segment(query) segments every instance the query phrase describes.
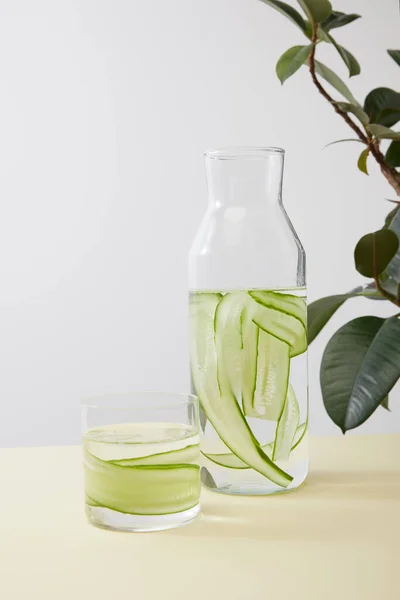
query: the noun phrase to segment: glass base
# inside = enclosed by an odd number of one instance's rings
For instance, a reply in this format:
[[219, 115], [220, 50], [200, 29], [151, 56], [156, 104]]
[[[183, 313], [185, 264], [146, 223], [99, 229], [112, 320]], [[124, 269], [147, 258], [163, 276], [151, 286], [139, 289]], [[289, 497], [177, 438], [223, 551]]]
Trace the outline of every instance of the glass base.
[[95, 526], [109, 530], [129, 532], [146, 532], [159, 531], [183, 526], [197, 519], [201, 513], [199, 504], [192, 508], [178, 513], [163, 515], [137, 515], [122, 513], [106, 508], [90, 506], [86, 504], [85, 508], [88, 521]]
[[211, 477], [203, 477], [203, 484], [206, 489], [223, 494], [252, 496], [257, 495], [270, 495], [284, 493], [295, 490], [303, 484], [308, 474], [308, 460], [297, 464], [295, 469], [291, 469], [291, 473], [293, 480], [286, 488], [280, 487], [252, 470], [244, 470], [226, 469], [215, 465], [206, 467]]

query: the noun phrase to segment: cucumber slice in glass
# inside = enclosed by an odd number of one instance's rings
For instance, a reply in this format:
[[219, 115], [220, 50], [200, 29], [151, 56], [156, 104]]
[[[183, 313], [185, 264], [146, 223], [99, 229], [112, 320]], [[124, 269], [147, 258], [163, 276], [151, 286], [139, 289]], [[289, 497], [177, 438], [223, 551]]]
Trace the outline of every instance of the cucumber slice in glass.
[[201, 403], [211, 423], [221, 439], [232, 452], [252, 468], [284, 488], [292, 481], [292, 477], [274, 464], [268, 456], [264, 453], [249, 427], [233, 392], [227, 363], [232, 364], [228, 356], [233, 353], [234, 361], [241, 348], [241, 316], [250, 296], [244, 292], [233, 292], [221, 297], [216, 294], [196, 294], [196, 301], [190, 303], [191, 346], [190, 350], [193, 381]]
[[166, 452], [153, 454], [146, 456], [116, 460], [111, 460], [106, 462], [116, 465], [125, 466], [155, 465], [178, 464], [184, 464], [193, 462], [198, 460], [200, 449], [199, 444], [192, 444], [183, 448]]
[[102, 507], [128, 514], [147, 515], [156, 515], [171, 514], [187, 510], [198, 504], [200, 488], [200, 467], [196, 465], [172, 465], [122, 466], [103, 461], [85, 451], [84, 455], [85, 475], [85, 488], [87, 503], [92, 506]]
[[[216, 464], [223, 467], [237, 469], [249, 469], [250, 467], [233, 453], [209, 453], [201, 452], [205, 457]], [[294, 450], [302, 441], [307, 430], [307, 421], [297, 428], [293, 443], [292, 450]], [[265, 445], [261, 446], [262, 450], [271, 458], [273, 453], [274, 445], [274, 440]]]
[[283, 411], [277, 425], [273, 455], [273, 460], [288, 460], [294, 442], [294, 438], [298, 427], [300, 412], [298, 402], [291, 384], [289, 387]]
[[256, 417], [273, 421], [278, 421], [282, 413], [287, 394], [289, 378], [290, 362], [290, 348], [288, 344], [260, 329], [258, 337], [257, 368], [256, 384], [252, 400], [249, 394], [243, 397], [243, 406], [244, 414], [248, 417]]

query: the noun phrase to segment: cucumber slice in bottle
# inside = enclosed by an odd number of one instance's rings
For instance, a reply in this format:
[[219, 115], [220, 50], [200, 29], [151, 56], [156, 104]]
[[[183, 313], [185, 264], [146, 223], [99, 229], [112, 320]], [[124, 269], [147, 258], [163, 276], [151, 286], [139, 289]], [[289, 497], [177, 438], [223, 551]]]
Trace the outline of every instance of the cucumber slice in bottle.
[[306, 303], [304, 299], [294, 295], [270, 291], [263, 291], [255, 290], [248, 293], [255, 301], [264, 306], [270, 308], [286, 313], [298, 319], [303, 325], [305, 327], [307, 326], [306, 315]]
[[103, 461], [85, 451], [84, 455], [85, 475], [85, 488], [87, 503], [92, 506], [102, 507], [128, 514], [147, 515], [154, 515], [171, 514], [187, 510], [197, 505], [200, 491], [200, 467], [196, 465], [172, 465], [122, 466]]
[[[223, 467], [237, 469], [249, 469], [250, 467], [233, 453], [208, 453], [202, 452], [203, 456], [218, 465]], [[297, 428], [292, 448], [292, 451], [300, 444], [307, 430], [307, 421]], [[262, 450], [271, 458], [273, 453], [274, 445], [274, 441], [273, 441], [261, 446]]]
[[[261, 329], [286, 343], [290, 346], [290, 357], [294, 357], [306, 351], [307, 347], [307, 336], [305, 304], [303, 300], [294, 296], [285, 295], [272, 292], [248, 292], [253, 300], [253, 321]], [[300, 304], [297, 304], [296, 300], [301, 300], [304, 304], [303, 314], [301, 314], [300, 308]], [[295, 300], [287, 301], [288, 297]]]
[[153, 454], [146, 456], [116, 460], [110, 460], [106, 462], [116, 465], [125, 466], [155, 465], [178, 464], [184, 464], [193, 462], [198, 460], [200, 451], [199, 444], [192, 444], [180, 449], [168, 451], [166, 452]]
[[293, 442], [292, 451], [297, 447], [298, 447], [301, 442], [303, 439], [308, 429], [308, 414], [306, 422], [300, 425], [299, 426], [296, 431]]
[[254, 394], [256, 389], [257, 377], [258, 343], [260, 330], [252, 319], [252, 313], [247, 305], [242, 314], [242, 403], [244, 414], [253, 409]]
[[257, 371], [256, 384], [252, 401], [250, 401], [250, 395], [243, 396], [243, 404], [244, 414], [248, 417], [257, 417], [263, 419], [278, 421], [282, 413], [287, 394], [289, 378], [290, 362], [289, 352], [290, 348], [288, 344], [260, 329], [258, 337], [258, 344]]
[[298, 402], [291, 384], [289, 387], [283, 411], [277, 425], [273, 455], [273, 460], [288, 460], [294, 442], [294, 438], [298, 427], [300, 412]]
[[245, 292], [233, 292], [221, 297], [215, 294], [196, 294], [199, 298], [190, 304], [191, 348], [190, 348], [192, 376], [201, 403], [211, 423], [221, 439], [230, 450], [252, 468], [282, 487], [287, 487], [293, 478], [275, 465], [263, 451], [248, 425], [233, 392], [228, 370], [226, 364], [228, 357], [223, 354], [233, 352], [236, 357], [238, 343], [241, 348], [241, 315], [249, 297]]

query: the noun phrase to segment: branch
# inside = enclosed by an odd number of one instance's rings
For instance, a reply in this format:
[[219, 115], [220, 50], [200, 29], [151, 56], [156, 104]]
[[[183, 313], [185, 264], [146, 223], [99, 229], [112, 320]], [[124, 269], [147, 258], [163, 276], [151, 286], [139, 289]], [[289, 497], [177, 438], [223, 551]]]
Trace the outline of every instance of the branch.
[[321, 94], [332, 106], [336, 112], [356, 134], [359, 139], [366, 145], [380, 167], [382, 173], [399, 197], [400, 195], [400, 173], [386, 163], [385, 158], [379, 148], [379, 141], [373, 139], [370, 134], [366, 135], [356, 123], [350, 118], [348, 114], [341, 109], [330, 95], [321, 84], [316, 75], [315, 66], [315, 54], [318, 37], [318, 24], [314, 24], [313, 28], [312, 41], [313, 46], [308, 60], [311, 77], [313, 82]]

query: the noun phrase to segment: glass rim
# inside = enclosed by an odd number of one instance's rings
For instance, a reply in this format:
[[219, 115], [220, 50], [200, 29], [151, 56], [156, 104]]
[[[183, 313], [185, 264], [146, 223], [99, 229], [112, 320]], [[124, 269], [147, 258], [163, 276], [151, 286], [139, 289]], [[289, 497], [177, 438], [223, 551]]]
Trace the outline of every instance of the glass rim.
[[284, 156], [285, 151], [282, 147], [268, 146], [234, 146], [230, 147], [226, 147], [208, 150], [204, 153], [204, 157], [210, 159], [224, 160], [243, 159], [265, 159], [274, 156]]
[[[176, 408], [193, 404], [199, 403], [198, 395], [182, 392], [176, 392], [144, 390], [142, 391], [120, 392], [100, 394], [84, 398], [80, 402], [81, 408], [86, 408], [110, 410], [159, 410], [163, 409]], [[146, 404], [145, 399], [150, 397], [165, 398], [171, 397], [171, 402], [151, 404]], [[132, 399], [143, 397], [144, 401], [135, 406], [132, 402]], [[121, 399], [121, 403], [112, 403], [113, 399]], [[131, 399], [129, 403], [122, 401], [127, 398]]]

